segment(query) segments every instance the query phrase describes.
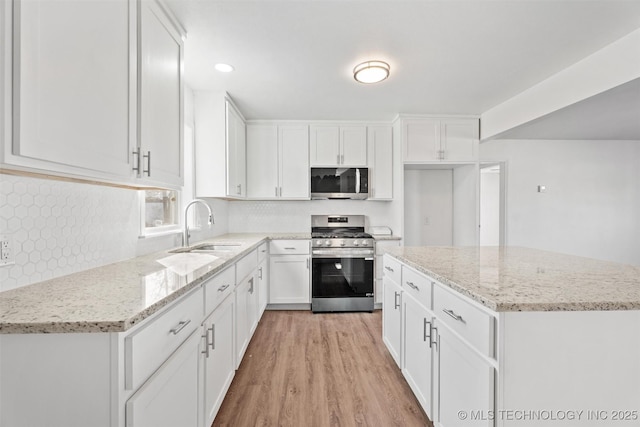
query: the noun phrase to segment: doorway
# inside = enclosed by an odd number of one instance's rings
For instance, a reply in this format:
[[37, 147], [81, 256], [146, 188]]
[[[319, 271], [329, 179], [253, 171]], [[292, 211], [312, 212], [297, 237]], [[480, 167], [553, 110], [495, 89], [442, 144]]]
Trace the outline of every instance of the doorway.
[[480, 246], [503, 246], [506, 244], [505, 221], [505, 191], [506, 187], [505, 172], [506, 162], [498, 162], [496, 163], [484, 163], [480, 165]]

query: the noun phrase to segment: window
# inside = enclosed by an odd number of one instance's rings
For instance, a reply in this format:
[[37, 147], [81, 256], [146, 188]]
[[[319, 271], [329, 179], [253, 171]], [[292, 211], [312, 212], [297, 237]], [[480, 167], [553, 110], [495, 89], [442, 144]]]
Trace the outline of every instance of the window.
[[142, 235], [151, 235], [175, 230], [179, 228], [178, 206], [179, 208], [178, 192], [174, 190], [158, 189], [140, 190], [141, 208], [142, 215], [141, 222], [141, 227]]

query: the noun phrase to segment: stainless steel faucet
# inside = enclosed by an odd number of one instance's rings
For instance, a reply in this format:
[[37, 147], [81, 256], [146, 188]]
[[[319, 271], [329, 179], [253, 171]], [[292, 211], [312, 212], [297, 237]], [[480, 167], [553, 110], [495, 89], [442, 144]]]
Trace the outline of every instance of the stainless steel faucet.
[[189, 244], [189, 240], [190, 234], [189, 236], [188, 221], [188, 213], [189, 207], [197, 203], [199, 203], [203, 205], [207, 208], [209, 216], [208, 219], [208, 225], [214, 224], [214, 220], [212, 211], [208, 203], [201, 199], [194, 199], [185, 206], [184, 213], [184, 221], [183, 242], [183, 246], [188, 248]]

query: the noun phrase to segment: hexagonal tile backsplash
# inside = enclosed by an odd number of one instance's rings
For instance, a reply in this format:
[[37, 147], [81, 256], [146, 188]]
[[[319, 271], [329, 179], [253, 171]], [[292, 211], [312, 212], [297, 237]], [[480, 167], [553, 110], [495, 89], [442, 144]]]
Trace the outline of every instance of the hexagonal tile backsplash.
[[135, 257], [139, 228], [138, 198], [136, 191], [111, 187], [0, 174], [0, 234], [9, 234], [13, 237], [15, 265], [0, 266], [0, 291], [6, 290], [122, 260]]

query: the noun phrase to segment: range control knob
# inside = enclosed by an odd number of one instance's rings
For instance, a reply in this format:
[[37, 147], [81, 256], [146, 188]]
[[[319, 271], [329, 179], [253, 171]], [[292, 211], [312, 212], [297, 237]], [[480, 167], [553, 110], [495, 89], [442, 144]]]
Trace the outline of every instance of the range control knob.
[[346, 246], [346, 242], [342, 241], [340, 242], [340, 246], [342, 246], [342, 247]]
[[356, 247], [360, 246], [361, 242], [357, 240], [354, 240], [353, 245], [354, 243], [355, 248]]
[[324, 242], [326, 246], [331, 246], [331, 241], [329, 240], [327, 240]]

